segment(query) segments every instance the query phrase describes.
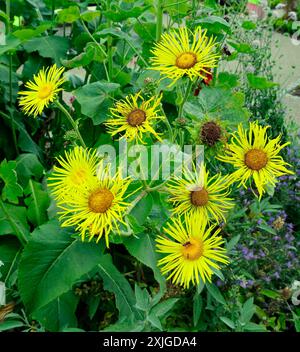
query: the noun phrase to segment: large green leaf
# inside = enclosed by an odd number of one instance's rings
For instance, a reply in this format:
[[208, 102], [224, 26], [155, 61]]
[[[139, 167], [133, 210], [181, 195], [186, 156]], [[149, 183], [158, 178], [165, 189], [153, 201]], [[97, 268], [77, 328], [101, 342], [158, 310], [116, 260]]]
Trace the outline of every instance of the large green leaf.
[[42, 177], [44, 168], [43, 167], [43, 166], [40, 162], [35, 154], [29, 153], [25, 153], [27, 154], [22, 154], [17, 157], [16, 162], [16, 170], [18, 175], [18, 179], [23, 187], [26, 187], [30, 178], [35, 177], [36, 179], [40, 179]]
[[155, 249], [155, 242], [153, 237], [148, 233], [140, 233], [140, 234], [123, 239], [123, 243], [131, 255], [138, 259], [142, 263], [148, 267], [151, 268], [154, 274], [154, 277], [160, 286], [160, 295], [162, 295], [166, 288], [166, 284], [165, 279], [162, 275], [157, 265], [158, 255]]
[[210, 16], [197, 20], [196, 23], [201, 25], [202, 28], [206, 28], [207, 29], [211, 32], [217, 34], [224, 32], [227, 33], [231, 33], [231, 29], [230, 25], [226, 20], [221, 17], [215, 16]]
[[248, 82], [250, 87], [254, 89], [265, 90], [263, 89], [268, 89], [273, 87], [278, 86], [278, 83], [273, 82], [268, 80], [264, 77], [257, 76], [251, 73], [248, 73], [247, 76]]
[[71, 291], [70, 291], [58, 297], [45, 306], [33, 313], [33, 318], [37, 320], [48, 330], [52, 332], [56, 332], [61, 331], [69, 327], [77, 327], [77, 321], [75, 313], [77, 305], [79, 300], [79, 296], [77, 296]]
[[43, 190], [41, 184], [30, 179], [28, 185], [24, 191], [25, 195], [28, 196], [25, 200], [27, 207], [27, 214], [28, 218], [35, 226], [39, 226], [47, 221], [47, 210], [50, 204], [50, 198], [47, 192]]
[[136, 302], [135, 295], [127, 280], [124, 277], [117, 269], [112, 262], [112, 257], [108, 254], [102, 256], [98, 264], [98, 271], [101, 276], [103, 280], [104, 285], [104, 289], [114, 293], [116, 301], [116, 305], [119, 311], [119, 320], [132, 321], [141, 317], [140, 313], [138, 311], [135, 307]]
[[21, 206], [12, 205], [7, 203], [5, 203], [0, 200], [0, 235], [12, 234], [17, 236], [22, 243], [25, 244], [29, 237], [29, 226], [27, 222], [26, 213], [26, 208]]
[[57, 15], [57, 22], [60, 23], [72, 23], [79, 19], [80, 17], [80, 11], [78, 7], [76, 6], [71, 6], [67, 8], [60, 10]]
[[109, 98], [109, 94], [115, 92], [121, 85], [114, 83], [109, 83], [102, 81], [104, 82], [95, 82], [84, 86], [74, 91], [74, 95], [76, 96], [77, 100], [81, 106], [81, 110], [83, 114], [87, 116], [92, 118], [95, 125], [99, 124], [104, 121], [107, 117], [108, 110], [111, 105], [111, 102]]
[[58, 36], [43, 36], [45, 37], [40, 37], [32, 39], [25, 43], [24, 46], [25, 50], [30, 53], [36, 51], [43, 57], [50, 58], [54, 59], [55, 63], [61, 67], [61, 59], [65, 58], [69, 47], [69, 42], [67, 38]]
[[110, 19], [115, 22], [120, 22], [126, 19], [131, 18], [136, 18], [138, 17], [147, 10], [151, 6], [135, 6], [131, 9], [129, 10], [125, 10], [117, 6], [113, 6], [111, 10], [104, 11], [103, 13], [106, 18]]
[[0, 254], [0, 260], [4, 265], [0, 267], [0, 271], [2, 275], [1, 281], [6, 281], [8, 274], [11, 274], [16, 264], [17, 258], [19, 254], [20, 250], [20, 244], [17, 239], [14, 238], [10, 236], [6, 236], [8, 237], [2, 237], [1, 239]]
[[71, 289], [73, 284], [84, 275], [91, 271], [102, 259], [102, 254], [101, 247], [94, 243], [89, 243], [83, 242], [79, 239], [72, 238], [68, 232], [60, 227], [58, 222], [54, 220], [39, 227], [32, 233], [32, 237], [25, 248], [21, 259], [19, 273], [19, 290], [24, 304], [28, 311], [32, 312], [44, 306]]
[[21, 197], [23, 194], [23, 190], [21, 186], [17, 183], [17, 174], [15, 170], [16, 166], [16, 161], [10, 161], [8, 162], [4, 159], [0, 165], [0, 177], [4, 182], [4, 187], [2, 191], [2, 196], [4, 200], [7, 200], [13, 203], [18, 203], [18, 197]]
[[209, 293], [215, 300], [223, 305], [226, 305], [226, 303], [225, 299], [221, 293], [218, 287], [215, 285], [211, 283], [206, 283], [206, 286], [207, 290]]

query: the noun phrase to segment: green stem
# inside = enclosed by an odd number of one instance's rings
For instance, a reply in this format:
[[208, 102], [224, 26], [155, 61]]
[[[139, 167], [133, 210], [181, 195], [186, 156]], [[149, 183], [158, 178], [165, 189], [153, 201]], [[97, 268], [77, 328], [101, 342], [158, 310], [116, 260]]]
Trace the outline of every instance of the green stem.
[[83, 147], [86, 148], [86, 145], [79, 131], [77, 124], [74, 120], [70, 114], [58, 100], [54, 102], [56, 103], [55, 104], [60, 110], [67, 118], [75, 131], [77, 135], [78, 139]]
[[[106, 58], [107, 58], [107, 54], [101, 46], [96, 40], [91, 33], [88, 28], [85, 24], [83, 20], [81, 22], [84, 29], [93, 42], [95, 43], [101, 52], [104, 56]], [[106, 74], [107, 80], [110, 81], [110, 77], [107, 69], [106, 64], [107, 63], [103, 62], [104, 69]]]
[[156, 27], [156, 41], [159, 41], [162, 33], [163, 23], [163, 0], [157, 0], [156, 11], [156, 22], [157, 20]]
[[[108, 71], [110, 79], [111, 81], [113, 77], [113, 67], [112, 48], [112, 37], [109, 35], [107, 38], [107, 49], [108, 67]], [[107, 19], [107, 28], [112, 28], [112, 21], [109, 19]], [[110, 10], [110, 0], [107, 0], [106, 5], [106, 10]]]
[[190, 80], [185, 92], [182, 103], [180, 105], [178, 111], [178, 118], [181, 118], [182, 117], [183, 107], [188, 98], [191, 91], [192, 85], [193, 87], [193, 82]]
[[[12, 131], [13, 139], [14, 144], [17, 155], [19, 154], [19, 149], [18, 151], [16, 132], [13, 113], [13, 108], [12, 79], [12, 54], [8, 52], [9, 58], [9, 90], [10, 114], [11, 127]], [[6, 33], [9, 34], [11, 30], [10, 23], [10, 0], [6, 0], [6, 14], [8, 18]]]

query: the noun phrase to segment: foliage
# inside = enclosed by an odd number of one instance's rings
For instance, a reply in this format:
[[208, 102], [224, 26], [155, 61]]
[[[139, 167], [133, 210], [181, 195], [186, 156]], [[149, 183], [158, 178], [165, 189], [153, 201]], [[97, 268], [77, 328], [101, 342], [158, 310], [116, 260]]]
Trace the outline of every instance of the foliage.
[[[285, 154], [296, 174], [281, 177], [276, 189], [269, 188], [268, 195], [259, 202], [251, 190], [243, 190], [233, 187], [232, 196], [235, 205], [228, 215], [227, 222], [218, 225], [231, 261], [230, 265], [214, 272], [212, 283], [201, 283], [187, 290], [175, 286], [163, 276], [157, 264], [162, 255], [156, 251], [155, 239], [163, 230], [172, 213], [164, 183], [156, 180], [147, 182], [135, 181], [136, 192], [130, 198], [132, 206], [120, 235], [111, 233], [109, 249], [100, 241], [81, 242], [75, 227], [65, 228], [60, 227], [57, 206], [47, 185], [47, 179], [57, 162], [56, 158], [79, 143], [77, 129], [88, 147], [95, 148], [105, 144], [115, 146], [118, 142], [107, 133], [105, 123], [115, 102], [141, 90], [147, 99], [163, 92], [161, 113], [168, 118], [155, 124], [155, 130], [171, 145], [197, 144], [200, 125], [209, 120], [218, 121], [224, 131], [224, 139], [214, 148], [205, 146], [208, 168], [211, 174], [232, 172], [230, 168], [217, 160], [216, 156], [240, 123], [247, 127], [249, 120], [256, 120], [263, 125], [271, 125], [270, 134], [274, 137], [283, 132], [283, 140], [288, 140], [287, 127], [284, 123], [284, 110], [280, 100], [281, 88], [273, 79], [270, 52], [270, 27], [238, 16], [245, 6], [245, 1], [220, 2], [207, 0], [202, 2], [169, 0], [161, 1], [95, 1], [94, 10], [88, 9], [89, 1], [51, 0], [27, 1], [11, 1], [11, 12], [7, 12], [4, 0], [0, 5], [0, 20], [6, 24], [5, 44], [0, 45], [0, 194], [0, 279], [6, 286], [6, 305], [0, 306], [0, 331], [238, 331], [299, 331], [300, 309], [290, 301], [294, 293], [292, 286], [300, 271], [297, 250], [299, 243], [299, 147], [293, 142]], [[170, 80], [160, 80], [159, 73], [150, 69], [151, 52], [162, 31], [168, 32], [173, 26], [184, 23], [193, 31], [199, 24], [218, 39], [219, 66], [211, 71], [211, 80], [199, 79], [188, 87], [184, 79], [177, 85], [170, 85]], [[67, 113], [75, 119], [75, 128], [62, 110], [51, 104], [37, 119], [24, 115], [18, 104], [18, 91], [43, 68], [54, 64], [65, 67], [67, 79], [58, 97]], [[146, 148], [156, 143], [147, 134]], [[167, 21], [161, 22], [162, 10]]]

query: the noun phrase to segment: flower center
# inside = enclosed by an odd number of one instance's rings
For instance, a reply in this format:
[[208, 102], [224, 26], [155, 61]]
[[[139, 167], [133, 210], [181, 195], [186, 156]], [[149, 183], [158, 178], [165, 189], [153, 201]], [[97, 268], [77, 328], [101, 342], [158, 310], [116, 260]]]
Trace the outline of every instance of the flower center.
[[85, 169], [81, 168], [76, 170], [71, 173], [70, 178], [73, 183], [74, 184], [79, 185], [86, 179], [87, 173]]
[[139, 109], [135, 109], [129, 113], [127, 117], [127, 121], [129, 124], [130, 125], [134, 127], [141, 125], [146, 119], [146, 114], [143, 110]]
[[111, 207], [114, 197], [110, 190], [106, 189], [99, 189], [92, 193], [89, 197], [88, 204], [91, 211], [97, 213], [103, 213], [105, 212]]
[[189, 241], [184, 244], [183, 243], [182, 253], [184, 258], [191, 261], [199, 259], [203, 254], [203, 242], [199, 240], [193, 239], [195, 238], [190, 238]]
[[52, 85], [47, 84], [45, 85], [39, 89], [38, 94], [38, 98], [42, 99], [46, 99], [47, 98], [51, 95], [53, 90]]
[[214, 146], [216, 142], [220, 140], [221, 136], [221, 129], [219, 125], [212, 121], [205, 123], [202, 127], [200, 135], [201, 139], [203, 142], [205, 144], [209, 146]]
[[249, 168], [253, 170], [257, 170], [257, 171], [265, 167], [268, 161], [267, 155], [263, 150], [257, 149], [252, 149], [246, 153], [244, 162]]
[[209, 197], [208, 192], [203, 188], [199, 190], [192, 191], [190, 197], [191, 195], [191, 203], [196, 206], [203, 206], [207, 204], [208, 203]]
[[181, 69], [188, 69], [193, 67], [197, 62], [197, 57], [194, 53], [190, 52], [186, 52], [181, 54], [176, 58], [176, 66]]

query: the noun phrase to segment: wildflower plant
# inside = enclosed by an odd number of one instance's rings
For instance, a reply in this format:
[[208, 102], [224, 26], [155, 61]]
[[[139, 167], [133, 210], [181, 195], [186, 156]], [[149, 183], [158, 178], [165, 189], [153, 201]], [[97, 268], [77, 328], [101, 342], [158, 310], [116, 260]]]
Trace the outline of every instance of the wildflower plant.
[[[237, 20], [242, 32], [256, 30], [256, 24], [237, 15], [241, 5], [224, 8], [220, 3], [187, 1], [127, 2], [113, 1], [99, 2], [92, 8], [86, 6], [87, 2], [69, 1], [53, 2], [51, 10], [47, 0], [17, 5], [9, 1], [0, 5], [0, 13], [6, 22], [5, 44], [0, 48], [0, 156], [0, 275], [2, 291], [0, 306], [0, 330], [37, 331], [69, 331], [73, 329], [116, 331], [272, 331], [299, 330], [299, 311], [291, 305], [299, 270], [297, 251], [299, 245], [298, 200], [298, 155], [295, 139], [285, 140], [278, 131], [289, 126], [273, 126], [268, 118], [253, 111], [253, 94], [245, 94], [245, 77], [224, 69], [224, 62], [235, 59], [242, 63], [252, 43], [242, 43], [235, 30]], [[252, 88], [263, 94], [274, 83], [253, 73], [247, 76]]]

